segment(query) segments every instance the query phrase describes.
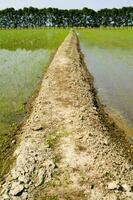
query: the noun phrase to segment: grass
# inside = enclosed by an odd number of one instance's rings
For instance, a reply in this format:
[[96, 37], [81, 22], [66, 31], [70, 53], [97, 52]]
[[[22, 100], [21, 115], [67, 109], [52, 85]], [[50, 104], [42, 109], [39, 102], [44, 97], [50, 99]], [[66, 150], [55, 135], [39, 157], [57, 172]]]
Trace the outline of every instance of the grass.
[[69, 135], [69, 133], [65, 131], [59, 131], [54, 133], [52, 132], [48, 135], [46, 139], [46, 143], [48, 144], [50, 148], [54, 149], [57, 144], [58, 144], [59, 140], [63, 137], [65, 137]]
[[133, 47], [133, 29], [104, 29], [100, 28], [102, 29], [81, 29], [76, 31], [79, 33], [80, 39], [81, 41], [85, 41], [86, 42], [90, 45], [94, 45], [105, 48], [114, 48], [118, 47], [119, 48], [132, 49]]
[[59, 200], [59, 198], [55, 195], [49, 195], [44, 197], [43, 197], [38, 200]]
[[47, 199], [45, 200], [58, 200], [58, 197], [56, 196], [49, 196], [45, 198]]
[[25, 105], [28, 100], [34, 95], [34, 92], [38, 86], [48, 66], [49, 60], [52, 53], [60, 44], [68, 33], [68, 30], [60, 29], [54, 29], [47, 29], [11, 30], [0, 30], [0, 95], [0, 157], [0, 179], [3, 175], [9, 168], [10, 158], [15, 147], [15, 137], [16, 128], [24, 118], [26, 115]]

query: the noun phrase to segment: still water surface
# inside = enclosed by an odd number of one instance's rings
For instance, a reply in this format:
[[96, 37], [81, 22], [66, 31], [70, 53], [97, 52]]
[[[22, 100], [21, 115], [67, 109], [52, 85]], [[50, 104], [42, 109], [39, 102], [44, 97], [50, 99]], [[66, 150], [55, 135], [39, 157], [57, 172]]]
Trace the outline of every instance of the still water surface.
[[7, 123], [13, 121], [15, 122], [15, 114], [19, 119], [19, 115], [23, 114], [24, 110], [23, 105], [27, 100], [33, 93], [36, 86], [42, 77], [43, 73], [45, 69], [48, 64], [50, 53], [50, 51], [43, 49], [41, 49], [33, 51], [27, 51], [24, 49], [17, 49], [16, 51], [2, 50], [0, 50], [0, 121], [1, 123], [7, 121]]
[[40, 49], [32, 51], [31, 50], [19, 49], [12, 51], [5, 49], [1, 49], [0, 52], [0, 178], [6, 169], [5, 165], [8, 166], [7, 161], [8, 163], [8, 153], [7, 149], [9, 149], [9, 145], [12, 143], [13, 139], [14, 132], [16, 125], [20, 123], [24, 119], [25, 113], [25, 104], [29, 98], [33, 95], [36, 88], [41, 79], [48, 64], [50, 55], [50, 51], [45, 49]]
[[94, 77], [94, 81], [95, 87], [98, 91], [98, 95], [102, 103], [103, 104], [107, 106], [107, 109], [124, 119], [130, 128], [132, 128], [133, 126], [133, 50], [131, 49], [127, 49], [115, 48], [111, 49], [107, 48], [102, 48], [98, 46], [90, 46], [83, 41], [81, 41], [81, 49], [85, 56], [85, 61], [87, 65], [89, 70]]

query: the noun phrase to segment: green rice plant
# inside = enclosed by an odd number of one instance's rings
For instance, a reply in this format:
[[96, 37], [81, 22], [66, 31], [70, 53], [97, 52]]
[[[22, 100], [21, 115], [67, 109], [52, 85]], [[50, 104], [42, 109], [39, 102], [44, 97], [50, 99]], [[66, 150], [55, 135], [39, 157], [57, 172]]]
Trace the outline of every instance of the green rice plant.
[[68, 33], [69, 31], [69, 29], [65, 29], [61, 28], [60, 29], [56, 28], [42, 28], [38, 29], [18, 29], [4, 30], [0, 30], [0, 47], [1, 49], [5, 49], [14, 50], [18, 48], [29, 50], [42, 49], [54, 49], [58, 47]]
[[121, 48], [132, 49], [133, 47], [133, 29], [127, 29], [129, 28], [123, 29], [118, 29], [110, 28], [112, 29], [104, 28], [99, 28], [97, 29], [78, 29], [77, 31], [79, 34], [80, 39], [85, 42], [86, 42], [91, 46], [98, 46], [104, 48]]

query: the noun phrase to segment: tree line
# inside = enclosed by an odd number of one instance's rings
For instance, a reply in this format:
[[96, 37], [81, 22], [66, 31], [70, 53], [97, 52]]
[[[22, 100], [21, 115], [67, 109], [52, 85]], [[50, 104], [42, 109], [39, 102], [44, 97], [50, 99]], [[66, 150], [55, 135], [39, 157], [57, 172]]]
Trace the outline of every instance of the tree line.
[[76, 9], [65, 10], [54, 8], [45, 8], [41, 9], [30, 7], [29, 8], [25, 8], [17, 10], [13, 8], [9, 8], [2, 10], [0, 10], [0, 28], [24, 28], [45, 27], [102, 27], [120, 27], [133, 26], [133, 7], [125, 7], [118, 9], [117, 8], [109, 9], [105, 8], [98, 11], [97, 12], [91, 9], [87, 8], [83, 8], [82, 10]]

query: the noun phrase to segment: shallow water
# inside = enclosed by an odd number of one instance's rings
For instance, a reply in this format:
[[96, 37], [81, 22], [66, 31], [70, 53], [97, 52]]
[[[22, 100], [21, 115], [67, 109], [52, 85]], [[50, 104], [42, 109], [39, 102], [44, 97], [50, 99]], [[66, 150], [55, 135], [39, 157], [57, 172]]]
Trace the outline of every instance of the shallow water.
[[33, 51], [21, 49], [17, 49], [16, 51], [11, 51], [2, 49], [4, 50], [0, 50], [0, 177], [4, 172], [8, 166], [7, 164], [5, 167], [6, 161], [8, 164], [8, 157], [7, 155], [9, 147], [13, 140], [14, 131], [19, 123], [24, 119], [25, 113], [25, 104], [28, 100], [34, 93], [34, 91], [37, 87], [37, 86], [41, 79], [48, 65], [49, 60], [50, 56], [50, 51], [48, 50], [41, 49]]
[[20, 114], [24, 110], [22, 104], [26, 102], [27, 100], [32, 94], [37, 84], [40, 80], [45, 69], [48, 64], [50, 53], [48, 50], [44, 50], [42, 49], [33, 51], [29, 51], [18, 49], [16, 51], [2, 50], [0, 50], [0, 121], [1, 123], [7, 121], [7, 123], [11, 121], [16, 121], [15, 118], [15, 113]]
[[14, 142], [14, 136], [16, 133], [16, 128], [23, 120], [26, 115], [26, 111], [25, 107], [26, 103], [35, 93], [35, 91], [39, 85], [46, 70], [50, 61], [50, 58], [67, 34], [69, 30], [65, 29], [25, 29], [23, 30], [0, 30], [0, 179], [7, 170], [9, 166], [9, 159], [13, 150]]
[[133, 127], [133, 84], [132, 86], [133, 78], [133, 50], [131, 49], [127, 49], [115, 48], [111, 49], [107, 48], [102, 48], [98, 46], [90, 46], [83, 41], [81, 41], [81, 46], [83, 54], [84, 52], [85, 57], [85, 61], [87, 65], [89, 70], [94, 77], [94, 81], [95, 87], [98, 91], [98, 95], [101, 101], [101, 103], [107, 106], [108, 110], [112, 111], [119, 116], [125, 120], [129, 127]]

